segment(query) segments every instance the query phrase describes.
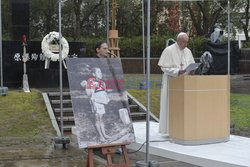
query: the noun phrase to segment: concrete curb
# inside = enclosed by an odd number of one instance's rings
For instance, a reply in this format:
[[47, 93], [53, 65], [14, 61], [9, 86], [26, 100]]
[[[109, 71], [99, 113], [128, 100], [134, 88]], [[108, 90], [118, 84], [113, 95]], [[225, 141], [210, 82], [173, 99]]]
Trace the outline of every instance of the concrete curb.
[[49, 100], [47, 93], [42, 93], [43, 98], [48, 112], [51, 122], [53, 126], [57, 133], [57, 136], [61, 136], [61, 133], [59, 127], [57, 123], [57, 121], [54, 115], [54, 113]]

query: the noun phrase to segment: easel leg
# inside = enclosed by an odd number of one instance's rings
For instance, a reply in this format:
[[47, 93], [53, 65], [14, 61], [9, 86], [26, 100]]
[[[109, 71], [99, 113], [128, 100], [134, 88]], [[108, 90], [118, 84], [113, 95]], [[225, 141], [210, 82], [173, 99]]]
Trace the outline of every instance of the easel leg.
[[92, 148], [88, 148], [88, 152], [87, 161], [87, 167], [94, 167], [93, 153], [93, 149]]
[[123, 154], [124, 162], [119, 164], [113, 164], [112, 160], [112, 156], [115, 152], [115, 147], [117, 146], [113, 146], [105, 147], [101, 148], [103, 156], [104, 155], [106, 155], [107, 163], [107, 167], [130, 167], [130, 162], [128, 157], [128, 153], [125, 145], [121, 145], [122, 150]]
[[108, 147], [102, 147], [101, 150], [102, 154], [106, 156], [107, 163], [107, 167], [109, 167], [113, 166], [112, 157], [112, 156], [115, 152], [115, 146], [110, 146]]
[[112, 159], [112, 155], [111, 154], [107, 154], [107, 164], [108, 166], [112, 166], [113, 164]]
[[130, 167], [130, 161], [128, 157], [128, 153], [127, 149], [125, 145], [121, 145], [122, 150], [124, 158], [125, 163], [127, 167]]
[[[106, 156], [107, 163], [106, 167], [131, 167], [130, 161], [128, 156], [128, 152], [125, 144], [121, 144], [123, 145], [112, 145], [100, 147], [88, 148], [88, 153], [86, 166], [89, 167], [94, 167], [93, 150], [94, 148], [99, 149], [100, 149], [102, 154]], [[113, 164], [112, 159], [113, 154], [115, 153], [116, 147], [117, 147], [120, 146], [122, 150], [124, 161], [123, 163], [115, 164]]]

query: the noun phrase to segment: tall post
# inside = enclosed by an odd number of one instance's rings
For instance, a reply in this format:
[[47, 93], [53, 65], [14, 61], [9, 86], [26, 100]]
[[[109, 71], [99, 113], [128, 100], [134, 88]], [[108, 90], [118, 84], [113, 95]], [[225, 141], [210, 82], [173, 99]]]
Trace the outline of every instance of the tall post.
[[106, 39], [108, 40], [106, 40], [108, 43], [109, 45], [109, 0], [106, 0]]
[[62, 37], [61, 30], [61, 0], [59, 0], [59, 78], [60, 78], [59, 80], [60, 84], [59, 82], [60, 86], [60, 114], [61, 130], [61, 135], [62, 139], [64, 137], [63, 122], [63, 105], [62, 90], [62, 54], [61, 41]]
[[145, 16], [144, 15], [144, 0], [141, 0], [142, 6], [142, 38], [143, 52], [143, 73], [145, 78], [145, 33], [144, 26], [145, 26], [144, 23], [145, 25], [144, 20]]
[[1, 0], [0, 1], [0, 64], [1, 68], [0, 69], [1, 73], [0, 71], [1, 79], [1, 87], [3, 87], [3, 66], [2, 51], [2, 16], [1, 18], [2, 13], [1, 4]]
[[228, 74], [230, 77], [230, 36], [231, 30], [230, 15], [230, 0], [228, 0], [228, 7], [227, 11], [228, 15]]
[[3, 65], [2, 50], [2, 16], [1, 18], [2, 13], [1, 4], [1, 0], [0, 1], [0, 74], [1, 80], [0, 78], [1, 82], [0, 80], [1, 83], [0, 88], [0, 96], [4, 96], [7, 95], [8, 89], [7, 87], [3, 87]]
[[115, 30], [116, 26], [116, 20], [117, 8], [117, 4], [116, 0], [112, 0], [112, 18], [111, 29], [114, 30]]
[[136, 163], [136, 167], [151, 167], [149, 166], [159, 167], [159, 163], [156, 161], [151, 161], [150, 158], [149, 150], [150, 138], [150, 56], [150, 46], [151, 48], [150, 39], [150, 12], [151, 4], [150, 0], [147, 0], [147, 62], [146, 79], [147, 97], [147, 103], [146, 120], [146, 160], [142, 161], [137, 161]]
[[2, 53], [2, 16], [1, 18], [2, 13], [1, 4], [1, 0], [0, 1], [0, 74], [1, 80], [0, 78], [1, 82], [0, 80], [1, 83], [0, 88], [0, 96], [4, 96], [7, 95], [8, 91], [8, 88], [7, 87], [3, 87], [3, 60], [2, 56], [3, 58]]
[[58, 8], [59, 14], [58, 12], [59, 22], [59, 75], [60, 93], [60, 119], [61, 133], [59, 137], [54, 138], [55, 146], [57, 145], [55, 144], [61, 144], [63, 149], [67, 148], [65, 147], [67, 146], [65, 145], [70, 143], [70, 139], [68, 137], [64, 137], [63, 122], [63, 94], [62, 87], [63, 89], [62, 76], [62, 45], [61, 47], [62, 42], [62, 38], [61, 25], [62, 27], [61, 20], [61, 0], [58, 0]]
[[150, 0], [147, 0], [147, 104], [146, 127], [146, 166], [149, 167], [149, 160], [150, 158], [149, 153], [149, 149], [150, 131], [150, 98], [150, 46], [151, 48], [150, 43], [150, 6], [151, 4]]
[[119, 39], [118, 34], [118, 30], [114, 29], [116, 28], [116, 23], [117, 7], [117, 2], [116, 0], [112, 0], [112, 7], [111, 24], [111, 30], [109, 32], [109, 40], [110, 48], [109, 48], [111, 52], [111, 57], [120, 57], [120, 50], [118, 42]]

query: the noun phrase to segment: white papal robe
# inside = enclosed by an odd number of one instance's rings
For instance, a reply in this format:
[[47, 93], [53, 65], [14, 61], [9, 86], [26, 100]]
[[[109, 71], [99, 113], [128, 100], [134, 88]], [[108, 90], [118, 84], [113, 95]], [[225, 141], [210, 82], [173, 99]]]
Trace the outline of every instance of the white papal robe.
[[169, 134], [169, 97], [168, 84], [168, 80], [172, 77], [177, 77], [178, 75], [179, 70], [184, 70], [189, 64], [194, 63], [194, 59], [191, 51], [187, 48], [181, 50], [178, 44], [176, 43], [170, 46], [166, 47], [162, 53], [162, 54], [158, 63], [158, 67], [159, 65], [164, 73], [162, 79], [161, 97], [160, 106], [160, 117], [159, 128], [159, 132], [163, 134]]

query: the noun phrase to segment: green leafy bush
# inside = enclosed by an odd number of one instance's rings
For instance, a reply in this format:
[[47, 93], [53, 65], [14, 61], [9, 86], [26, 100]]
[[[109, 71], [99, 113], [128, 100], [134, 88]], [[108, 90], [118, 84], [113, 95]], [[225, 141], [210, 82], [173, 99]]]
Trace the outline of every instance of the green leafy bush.
[[95, 46], [98, 41], [102, 40], [103, 39], [96, 37], [93, 37], [89, 38], [82, 38], [80, 41], [84, 43], [84, 45], [86, 48], [86, 55], [84, 56], [92, 57], [96, 54], [95, 51]]
[[188, 46], [192, 52], [194, 57], [200, 57], [202, 55], [203, 51], [203, 46], [205, 41], [205, 37], [201, 36], [196, 36], [198, 37], [194, 37], [189, 40], [189, 44]]
[[[142, 36], [133, 36], [129, 37], [120, 37], [119, 40], [120, 56], [123, 57], [143, 57], [143, 53]], [[158, 36], [154, 35], [156, 36], [151, 36], [150, 45], [151, 43], [151, 50], [150, 48], [151, 53], [151, 57], [159, 57], [166, 46], [166, 43], [167, 39], [174, 38], [173, 36], [169, 35], [162, 36]], [[191, 38], [188, 46], [191, 50], [195, 58], [196, 57], [200, 57], [203, 51], [203, 44], [205, 40], [205, 38], [201, 36], [193, 38]], [[86, 55], [92, 57], [95, 53], [94, 48], [97, 41], [101, 40], [101, 38], [85, 38], [80, 40], [85, 43], [86, 49]], [[145, 56], [148, 56], [146, 55], [147, 47], [147, 40], [145, 36]]]
[[133, 37], [121, 37], [119, 40], [120, 53], [121, 57], [142, 57], [143, 52], [142, 45], [142, 37], [135, 36]]
[[[143, 55], [143, 40], [141, 36], [138, 36], [134, 37], [124, 37], [120, 38], [119, 42], [119, 46], [121, 50], [120, 53], [122, 57], [142, 57]], [[166, 38], [167, 39], [171, 38], [167, 36], [151, 36], [151, 42], [150, 40], [151, 48], [151, 57], [160, 57], [160, 56], [162, 52], [165, 47], [166, 42]], [[147, 45], [147, 40], [145, 36], [145, 55], [146, 57]]]
[[250, 41], [245, 41], [243, 42], [242, 43], [242, 48], [250, 48]]

